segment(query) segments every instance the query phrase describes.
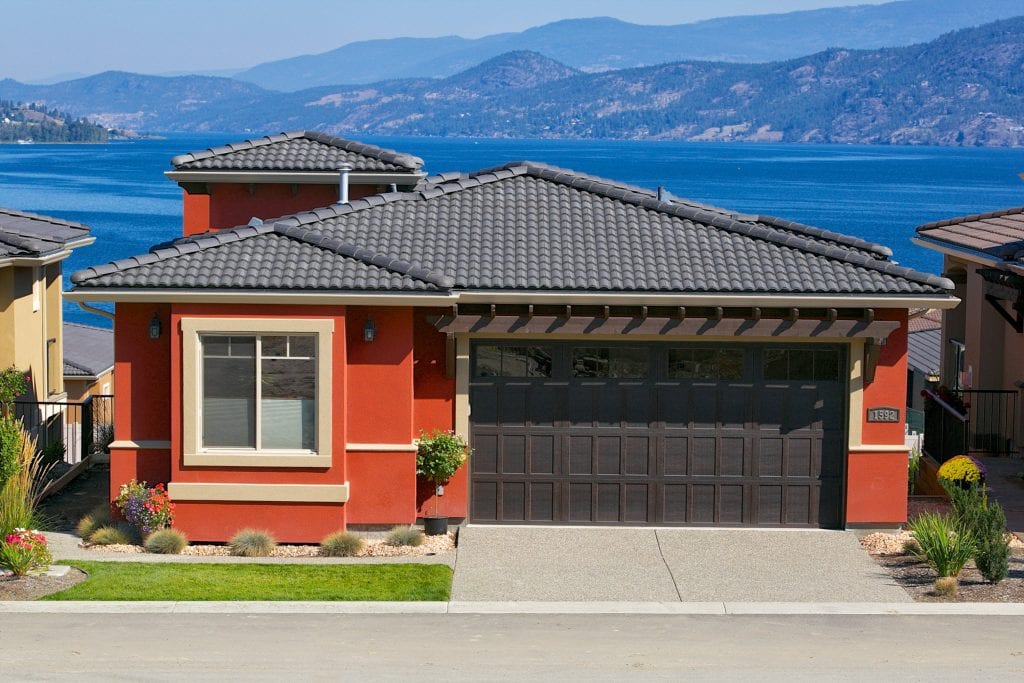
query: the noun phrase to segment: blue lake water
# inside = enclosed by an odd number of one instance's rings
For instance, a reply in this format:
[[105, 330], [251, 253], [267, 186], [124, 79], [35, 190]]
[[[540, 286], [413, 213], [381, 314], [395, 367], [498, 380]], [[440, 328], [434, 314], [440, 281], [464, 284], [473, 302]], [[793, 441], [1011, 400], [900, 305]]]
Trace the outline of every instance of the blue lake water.
[[[1017, 175], [1024, 170], [1024, 150], [966, 148], [685, 143], [677, 142], [512, 140], [364, 137], [365, 141], [422, 156], [428, 172], [471, 171], [524, 159], [540, 161], [651, 188], [663, 185], [675, 195], [743, 212], [773, 215], [857, 236], [892, 247], [899, 263], [919, 270], [939, 272], [942, 260], [937, 253], [910, 244], [915, 226], [934, 220], [1024, 204], [1024, 183]], [[89, 224], [97, 240], [93, 246], [76, 250], [64, 265], [65, 276], [85, 266], [146, 252], [150, 246], [181, 234], [181, 190], [162, 175], [174, 155], [252, 136], [224, 133], [197, 135], [170, 135], [166, 139], [91, 145], [0, 145], [0, 206], [51, 215]], [[83, 312], [75, 305], [65, 305], [66, 320], [103, 324], [99, 317]]]

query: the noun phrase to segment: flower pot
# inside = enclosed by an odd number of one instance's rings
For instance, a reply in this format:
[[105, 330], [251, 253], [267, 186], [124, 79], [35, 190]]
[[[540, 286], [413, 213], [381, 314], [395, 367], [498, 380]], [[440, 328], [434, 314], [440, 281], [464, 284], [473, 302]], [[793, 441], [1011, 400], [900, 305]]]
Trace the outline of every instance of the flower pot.
[[434, 517], [424, 517], [424, 531], [426, 535], [431, 536], [445, 535], [448, 531], [448, 516], [436, 516]]

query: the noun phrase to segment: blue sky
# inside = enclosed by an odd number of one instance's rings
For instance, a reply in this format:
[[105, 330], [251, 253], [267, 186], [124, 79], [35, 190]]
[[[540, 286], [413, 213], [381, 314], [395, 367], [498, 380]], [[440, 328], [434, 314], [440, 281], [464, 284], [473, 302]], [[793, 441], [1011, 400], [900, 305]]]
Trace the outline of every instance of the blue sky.
[[410, 36], [458, 35], [472, 37], [519, 30], [565, 18], [607, 16], [644, 24], [676, 24], [723, 16], [772, 13], [856, 4], [882, 4], [885, 0], [361, 0], [24, 0], [3, 3], [4, 35], [0, 42], [0, 78], [9, 77], [28, 82], [66, 75], [83, 75], [114, 69], [153, 74], [238, 68], [296, 55], [323, 52], [356, 40]]

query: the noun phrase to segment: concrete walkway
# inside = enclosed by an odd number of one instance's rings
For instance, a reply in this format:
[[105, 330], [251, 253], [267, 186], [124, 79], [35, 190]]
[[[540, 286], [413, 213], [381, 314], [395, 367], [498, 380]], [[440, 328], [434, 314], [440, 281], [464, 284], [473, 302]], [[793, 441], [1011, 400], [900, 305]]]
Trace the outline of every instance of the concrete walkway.
[[557, 602], [602, 601], [703, 603], [714, 602], [809, 602], [900, 603], [913, 601], [860, 547], [854, 533], [812, 530], [766, 530], [515, 527], [468, 526], [461, 534], [452, 594], [452, 601], [528, 601]]

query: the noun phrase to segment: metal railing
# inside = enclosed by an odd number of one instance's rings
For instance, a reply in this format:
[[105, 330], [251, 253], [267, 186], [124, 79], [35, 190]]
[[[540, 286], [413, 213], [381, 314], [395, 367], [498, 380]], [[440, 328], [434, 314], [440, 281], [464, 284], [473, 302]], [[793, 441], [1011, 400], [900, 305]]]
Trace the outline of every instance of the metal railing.
[[968, 417], [935, 393], [925, 389], [922, 393], [926, 397], [924, 411], [925, 418], [924, 439], [924, 452], [941, 464], [953, 456], [967, 453], [969, 424]]
[[967, 405], [970, 418], [968, 434], [968, 452], [996, 455], [1005, 455], [1016, 454], [1015, 443], [1017, 424], [1017, 404], [1018, 392], [1014, 390], [990, 390], [970, 389], [959, 392], [963, 402]]
[[80, 402], [48, 402], [16, 401], [14, 405], [14, 416], [21, 419], [26, 429], [37, 440], [37, 448], [53, 461], [62, 461], [71, 465], [79, 463], [96, 448], [105, 447], [112, 437], [113, 423], [113, 395], [94, 395]]

